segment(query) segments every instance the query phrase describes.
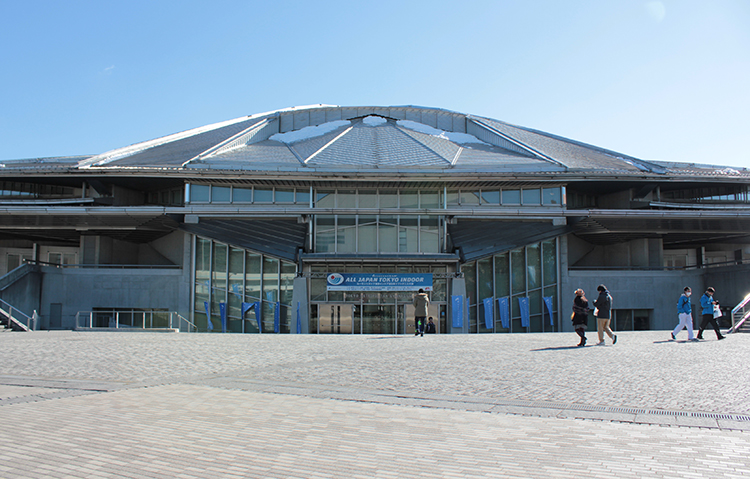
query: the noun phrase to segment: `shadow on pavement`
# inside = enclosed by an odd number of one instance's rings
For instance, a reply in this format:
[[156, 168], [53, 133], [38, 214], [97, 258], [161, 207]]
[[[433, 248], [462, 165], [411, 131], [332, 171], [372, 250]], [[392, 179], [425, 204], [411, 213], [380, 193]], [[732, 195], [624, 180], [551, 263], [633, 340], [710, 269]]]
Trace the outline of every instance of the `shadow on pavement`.
[[594, 345], [585, 346], [581, 347], [577, 346], [573, 345], [575, 346], [569, 346], [551, 347], [535, 349], [530, 350], [533, 351], [544, 351], [565, 350], [574, 350], [583, 349], [588, 347], [592, 347]]

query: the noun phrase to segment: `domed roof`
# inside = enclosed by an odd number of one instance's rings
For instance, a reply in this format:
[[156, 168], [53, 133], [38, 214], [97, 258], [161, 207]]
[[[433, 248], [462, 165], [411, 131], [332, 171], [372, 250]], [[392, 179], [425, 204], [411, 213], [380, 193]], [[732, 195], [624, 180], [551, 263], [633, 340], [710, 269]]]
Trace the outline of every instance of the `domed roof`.
[[317, 105], [280, 110], [243, 117], [194, 129], [103, 153], [80, 161], [76, 168], [91, 169], [125, 169], [200, 170], [293, 174], [324, 174], [333, 172], [423, 174], [493, 173], [626, 176], [661, 175], [670, 169], [665, 163], [650, 162], [550, 134], [487, 118], [440, 109], [410, 106], [380, 107], [347, 107]]

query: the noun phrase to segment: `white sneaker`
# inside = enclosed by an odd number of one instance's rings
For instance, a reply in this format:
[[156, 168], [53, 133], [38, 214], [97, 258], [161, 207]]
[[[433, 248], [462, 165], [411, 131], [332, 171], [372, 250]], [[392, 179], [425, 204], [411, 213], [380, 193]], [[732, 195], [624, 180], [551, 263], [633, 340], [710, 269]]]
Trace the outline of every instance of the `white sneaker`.
[[598, 346], [606, 345], [605, 344], [605, 342], [603, 341], [601, 341], [595, 344]]

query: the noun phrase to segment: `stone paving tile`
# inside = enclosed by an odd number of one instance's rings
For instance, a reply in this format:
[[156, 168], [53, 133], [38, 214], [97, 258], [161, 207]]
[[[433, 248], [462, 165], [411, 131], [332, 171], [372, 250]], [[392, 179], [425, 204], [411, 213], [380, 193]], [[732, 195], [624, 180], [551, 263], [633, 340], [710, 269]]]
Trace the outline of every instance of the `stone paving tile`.
[[[17, 376], [112, 382], [114, 387], [120, 384], [153, 384], [232, 375], [247, 379], [417, 393], [547, 401], [583, 404], [750, 414], [750, 385], [750, 372], [741, 359], [750, 356], [750, 335], [736, 334], [721, 342], [679, 343], [663, 340], [664, 332], [618, 332], [619, 343], [613, 347], [566, 348], [575, 336], [569, 333], [498, 335], [440, 335], [427, 337], [401, 336], [388, 337], [356, 336], [193, 334], [150, 334], [58, 332], [40, 332], [26, 335], [8, 334], [0, 336], [0, 362]], [[23, 353], [29, 350], [39, 351], [33, 357]]]
[[[0, 363], [10, 375], [0, 377], [1, 444], [12, 444], [0, 465], [0, 477], [476, 477], [740, 477], [750, 475], [750, 437], [744, 417], [750, 415], [750, 379], [745, 361], [750, 351], [750, 335], [734, 335], [722, 342], [678, 343], [663, 341], [663, 332], [618, 333], [618, 346], [569, 349], [571, 334], [404, 337], [302, 336], [193, 334], [160, 335], [116, 333], [37, 332], [0, 335]], [[690, 416], [625, 412], [659, 409], [705, 414]], [[647, 424], [630, 422], [642, 416]], [[29, 390], [37, 400], [26, 401]]]

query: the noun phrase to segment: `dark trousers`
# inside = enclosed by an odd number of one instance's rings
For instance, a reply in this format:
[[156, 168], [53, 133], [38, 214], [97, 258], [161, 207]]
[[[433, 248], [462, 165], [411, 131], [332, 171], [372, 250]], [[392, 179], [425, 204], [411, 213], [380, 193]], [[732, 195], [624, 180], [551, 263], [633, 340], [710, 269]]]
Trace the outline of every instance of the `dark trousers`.
[[426, 317], [415, 317], [415, 335], [418, 334], [423, 334], [424, 332], [425, 325], [426, 321]]
[[699, 330], [698, 336], [701, 337], [703, 330], [707, 327], [710, 322], [716, 334], [717, 338], [722, 336], [718, 325], [715, 319], [712, 314], [702, 314], [702, 321]]

